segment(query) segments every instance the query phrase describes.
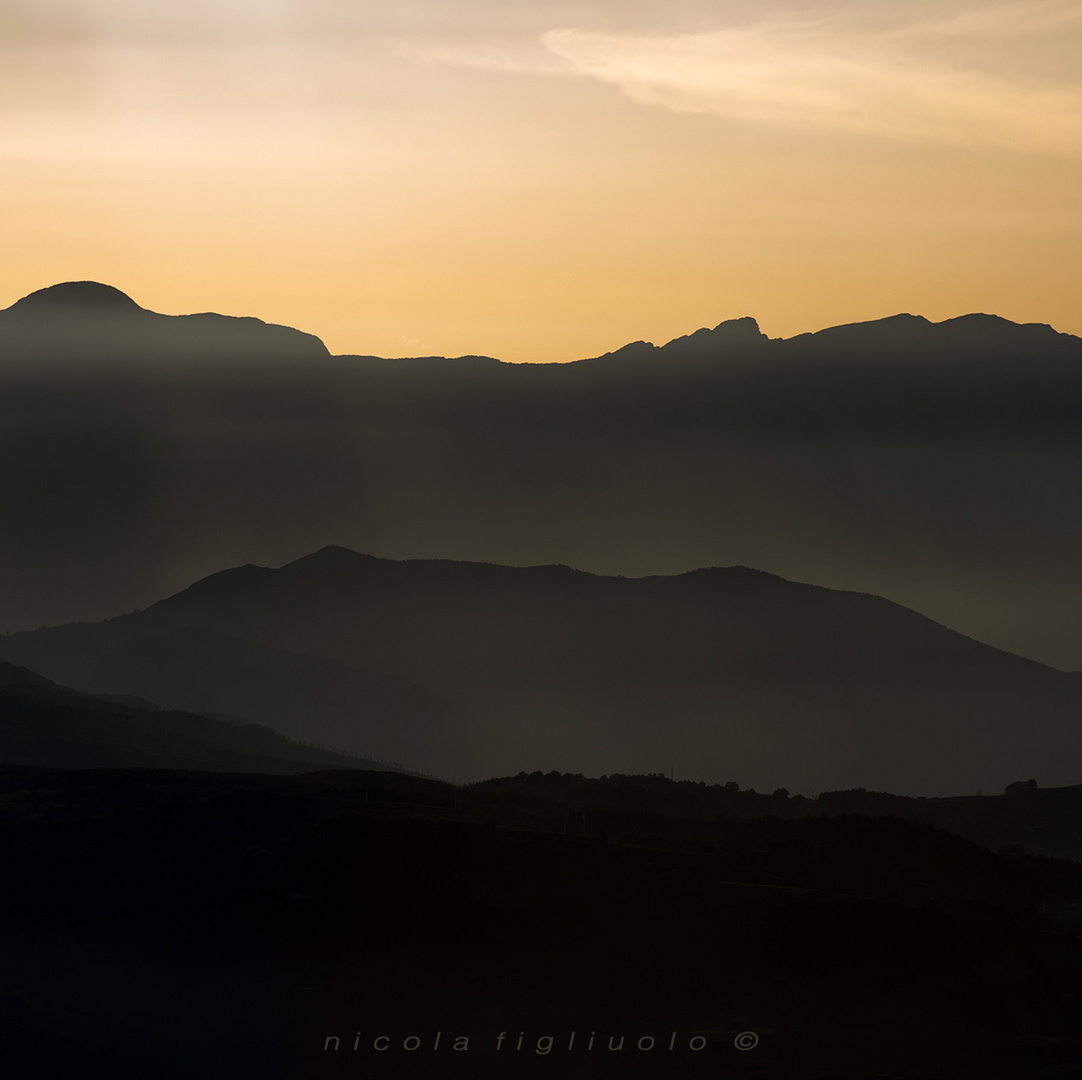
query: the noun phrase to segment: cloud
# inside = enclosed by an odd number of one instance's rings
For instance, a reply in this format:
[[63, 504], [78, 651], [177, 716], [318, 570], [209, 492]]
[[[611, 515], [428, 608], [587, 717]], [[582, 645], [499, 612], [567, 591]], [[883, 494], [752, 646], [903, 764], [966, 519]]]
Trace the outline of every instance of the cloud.
[[[545, 47], [578, 74], [612, 84], [633, 100], [682, 112], [707, 114], [730, 120], [778, 127], [863, 133], [894, 138], [1077, 157], [1082, 155], [1082, 87], [1077, 83], [996, 74], [965, 63], [966, 49], [994, 38], [1014, 40], [1021, 34], [1042, 35], [1082, 22], [1081, 4], [1045, 3], [1026, 8], [1013, 4], [940, 22], [871, 32], [847, 30], [838, 18], [813, 22], [776, 21], [678, 34], [609, 34], [570, 29], [552, 29], [541, 38]], [[955, 42], [946, 57], [936, 45], [947, 38]]]

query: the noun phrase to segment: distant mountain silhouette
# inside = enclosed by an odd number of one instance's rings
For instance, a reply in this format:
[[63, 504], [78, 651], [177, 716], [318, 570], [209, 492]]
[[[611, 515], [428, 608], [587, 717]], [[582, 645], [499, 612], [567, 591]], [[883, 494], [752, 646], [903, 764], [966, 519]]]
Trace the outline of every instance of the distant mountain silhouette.
[[440, 773], [470, 777], [541, 768], [599, 773], [677, 770], [684, 776], [807, 792], [860, 786], [906, 794], [945, 794], [1001, 788], [1024, 773], [1049, 786], [1077, 781], [1082, 679], [980, 644], [882, 598], [803, 585], [742, 567], [705, 569], [677, 576], [633, 579], [594, 576], [558, 565], [521, 568], [446, 561], [388, 561], [331, 546], [276, 570], [249, 565], [213, 575], [143, 611], [106, 621], [12, 635], [0, 641], [2, 655], [83, 689], [137, 694], [172, 706], [197, 704], [266, 719], [295, 736], [334, 729], [339, 744], [366, 748]]
[[91, 281], [66, 282], [31, 293], [0, 313], [0, 364], [19, 367], [25, 361], [86, 364], [87, 360], [108, 367], [135, 362], [180, 360], [188, 365], [256, 360], [262, 363], [328, 356], [327, 351], [318, 338], [287, 327], [270, 325], [251, 317], [235, 318], [209, 313], [180, 316], [161, 315], [142, 308], [130, 296], [111, 286]]
[[641, 341], [591, 359], [556, 365], [514, 365], [483, 357], [331, 357], [317, 338], [255, 319], [152, 314], [107, 285], [75, 282], [40, 290], [0, 313], [0, 559], [5, 575], [0, 628], [15, 629], [107, 616], [147, 604], [219, 568], [251, 560], [275, 566], [333, 541], [386, 556], [473, 559], [512, 565], [562, 563], [605, 574], [670, 574], [700, 566], [745, 564], [784, 576], [885, 595], [978, 638], [1064, 668], [1082, 668], [1082, 502], [1072, 496], [1082, 471], [1082, 339], [977, 313], [937, 323], [908, 314], [772, 341], [748, 318], [728, 320], [657, 347]]
[[302, 745], [264, 726], [221, 719], [88, 695], [60, 686], [30, 670], [0, 661], [0, 762], [5, 764], [76, 768], [137, 767], [150, 768], [256, 772], [277, 774], [302, 772], [320, 768], [384, 769], [388, 766], [369, 760]]

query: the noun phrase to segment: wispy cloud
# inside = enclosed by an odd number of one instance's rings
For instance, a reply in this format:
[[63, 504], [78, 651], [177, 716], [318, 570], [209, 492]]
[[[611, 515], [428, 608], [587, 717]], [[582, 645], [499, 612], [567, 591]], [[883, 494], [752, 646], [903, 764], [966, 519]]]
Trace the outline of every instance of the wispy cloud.
[[[633, 100], [682, 112], [703, 113], [733, 120], [780, 127], [845, 131], [973, 147], [991, 147], [1075, 157], [1082, 156], [1082, 84], [1003, 75], [965, 63], [966, 48], [992, 39], [1013, 40], [1020, 35], [1045, 35], [1082, 25], [1082, 3], [1052, 2], [987, 8], [947, 20], [869, 32], [849, 31], [841, 20], [774, 21], [681, 34], [609, 34], [557, 28], [542, 36], [545, 47], [578, 74], [612, 84]], [[952, 50], [935, 47], [948, 39], [954, 42]]]

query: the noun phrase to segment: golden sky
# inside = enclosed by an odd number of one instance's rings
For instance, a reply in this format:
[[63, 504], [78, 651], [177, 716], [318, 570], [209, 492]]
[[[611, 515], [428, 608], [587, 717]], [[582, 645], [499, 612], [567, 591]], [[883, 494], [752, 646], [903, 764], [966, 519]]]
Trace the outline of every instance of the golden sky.
[[285, 323], [321, 335], [332, 352], [394, 355], [483, 353], [514, 361], [570, 360], [643, 339], [659, 342], [732, 317], [754, 315], [767, 335], [780, 336], [907, 311], [937, 320], [979, 310], [1082, 335], [1082, 0], [989, 3], [907, 0], [834, 4], [731, 0], [0, 0], [0, 307], [58, 280], [95, 279], [120, 287], [145, 307], [168, 313], [213, 310]]

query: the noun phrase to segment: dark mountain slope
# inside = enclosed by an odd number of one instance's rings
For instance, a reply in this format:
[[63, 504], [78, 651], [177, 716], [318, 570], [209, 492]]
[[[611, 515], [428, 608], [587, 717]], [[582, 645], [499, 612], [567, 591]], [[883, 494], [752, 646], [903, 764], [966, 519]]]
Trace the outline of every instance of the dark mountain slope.
[[[982, 645], [882, 598], [800, 585], [747, 568], [711, 568], [669, 578], [603, 578], [557, 566], [521, 568], [443, 561], [393, 562], [330, 547], [275, 571], [251, 566], [216, 574], [145, 610], [98, 625], [74, 625], [7, 637], [0, 645], [7, 657], [77, 685], [98, 690], [101, 671], [115, 672], [111, 692], [133, 692], [172, 704], [182, 667], [163, 675], [149, 640], [191, 627], [409, 682], [459, 707], [458, 737], [446, 753], [419, 760], [420, 767], [465, 776], [550, 768], [598, 773], [678, 770], [681, 775], [805, 791], [861, 786], [918, 795], [1001, 788], [1024, 773], [1045, 785], [1075, 782], [1082, 737], [1077, 721], [1082, 689], [1072, 676]], [[386, 753], [402, 759], [405, 747], [422, 743], [405, 712]], [[289, 730], [296, 734], [321, 711], [315, 694]], [[196, 659], [189, 679], [199, 686], [214, 658]], [[257, 682], [241, 677], [237, 697], [266, 695]], [[361, 699], [353, 739], [368, 746]], [[279, 671], [280, 687], [298, 675], [286, 665]]]
[[148, 709], [87, 695], [59, 686], [29, 670], [0, 662], [0, 763], [73, 768], [131, 767], [277, 773], [296, 773], [321, 767], [385, 768], [378, 763], [301, 745], [266, 727], [171, 710]]

